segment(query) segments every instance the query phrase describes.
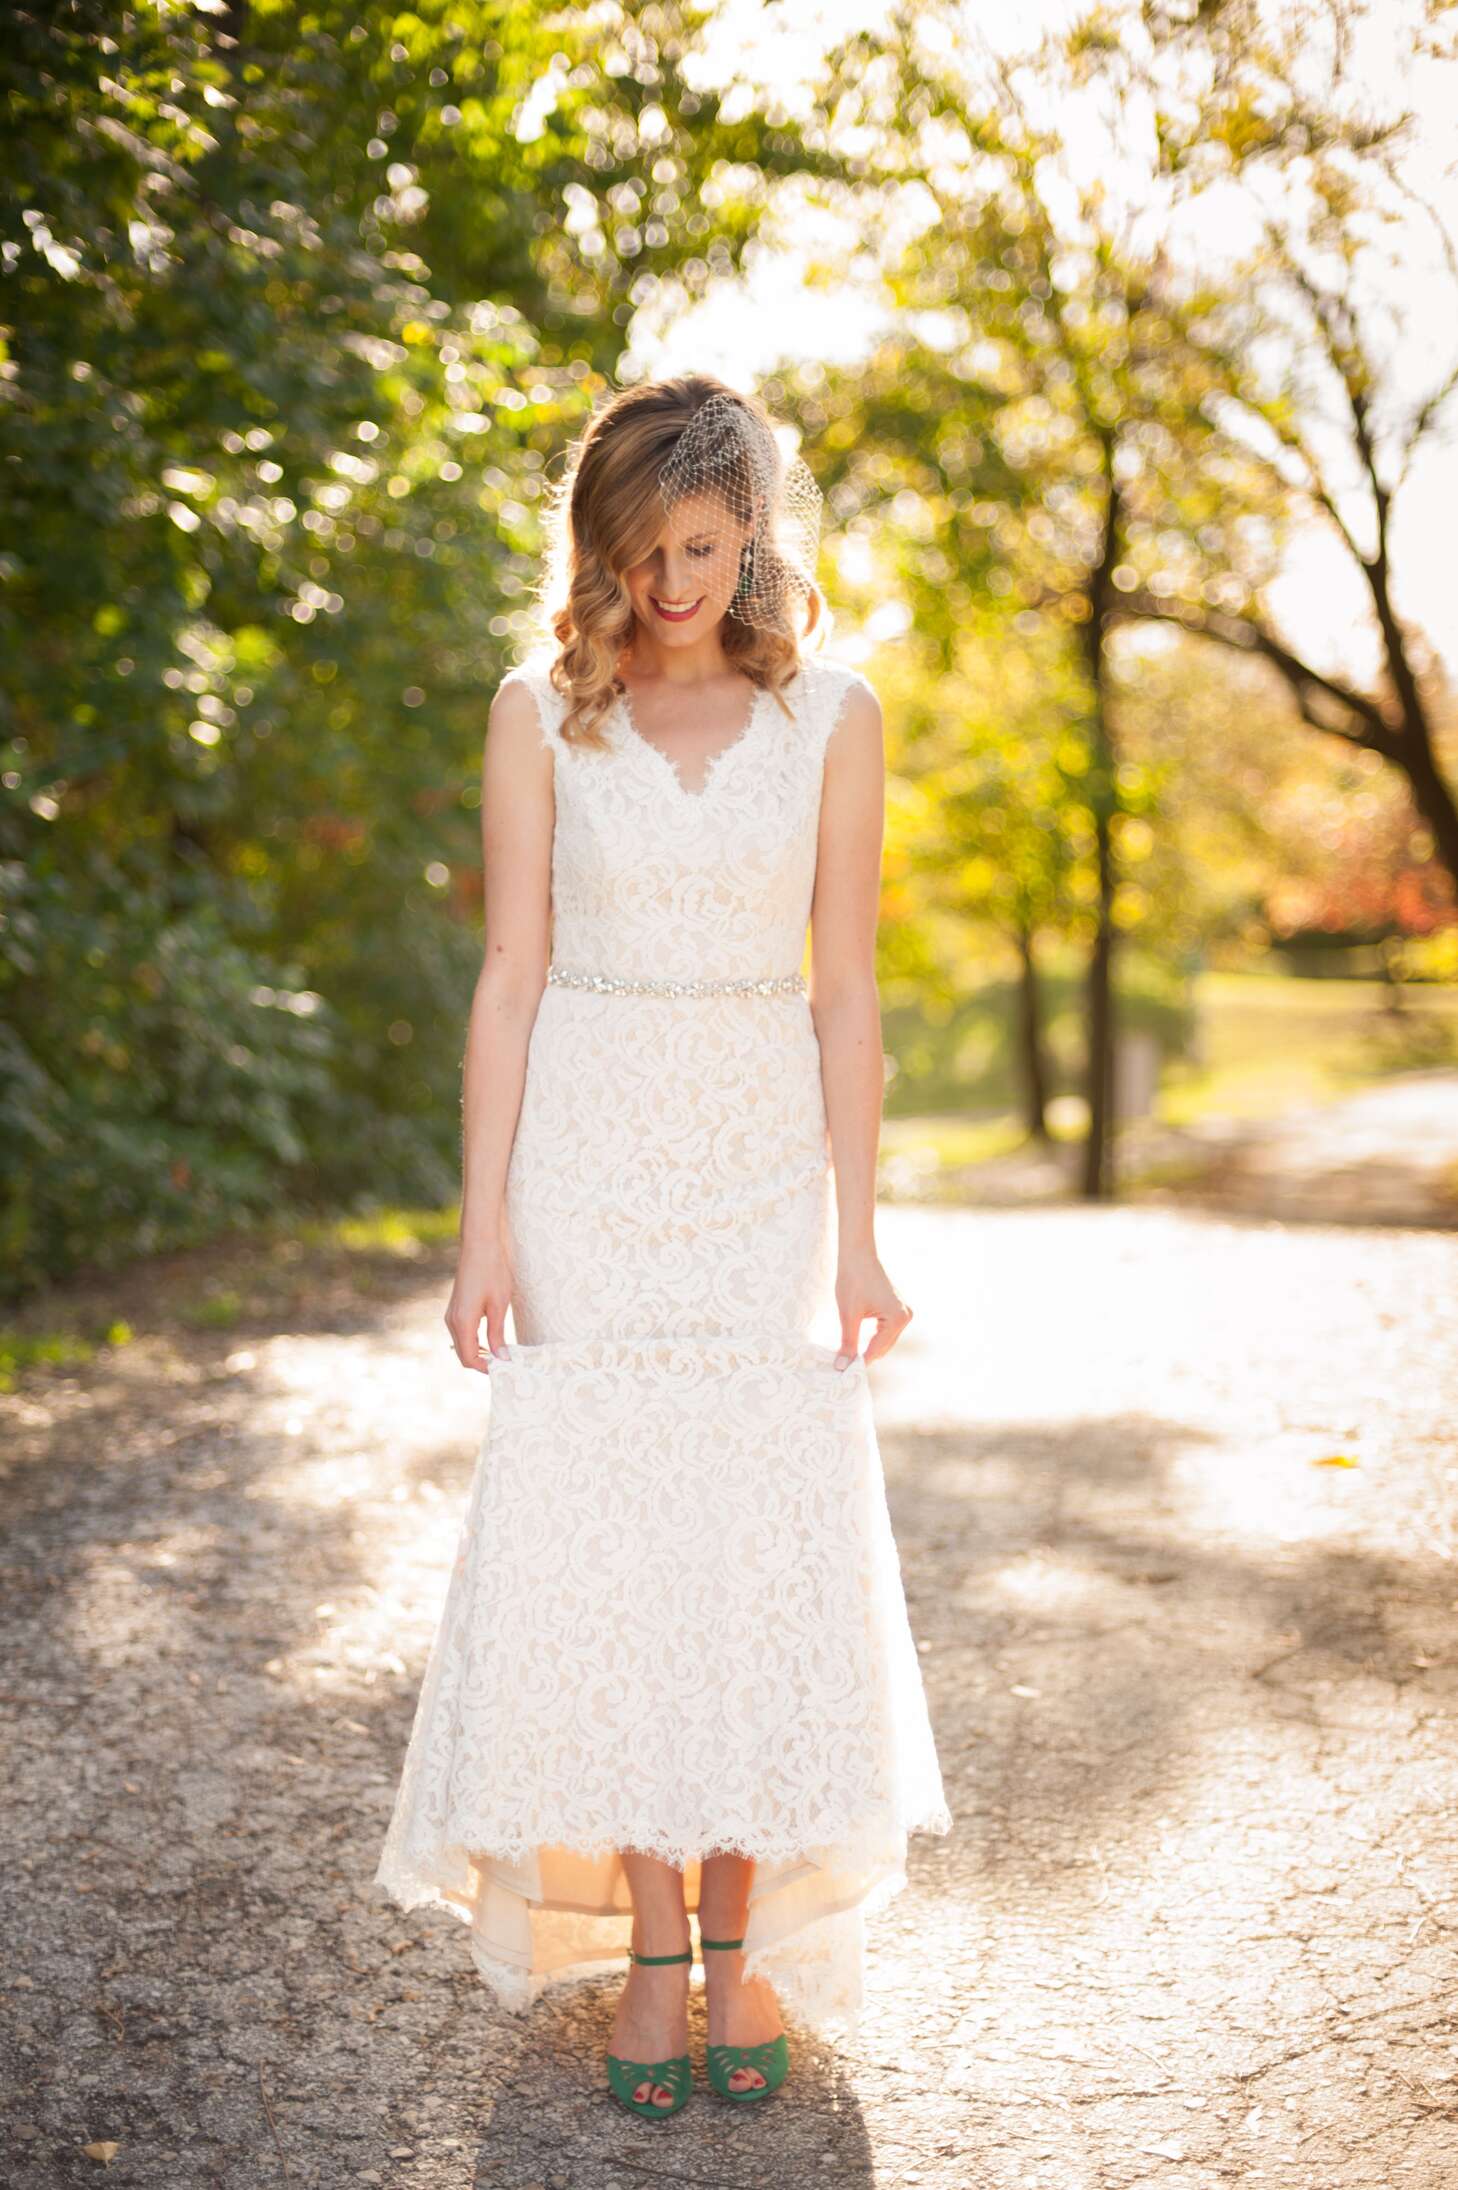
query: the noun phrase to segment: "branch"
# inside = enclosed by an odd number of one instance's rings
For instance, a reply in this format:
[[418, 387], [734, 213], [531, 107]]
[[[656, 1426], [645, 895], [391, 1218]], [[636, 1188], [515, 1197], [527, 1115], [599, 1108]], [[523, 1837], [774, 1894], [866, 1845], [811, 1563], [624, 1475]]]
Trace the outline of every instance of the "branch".
[[1402, 459], [1397, 476], [1394, 491], [1401, 487], [1407, 476], [1419, 445], [1432, 425], [1439, 411], [1458, 387], [1458, 362], [1453, 370], [1422, 404], [1414, 415], [1403, 441]]
[[[1375, 700], [1306, 664], [1264, 626], [1251, 618], [1227, 615], [1215, 611], [1165, 605], [1155, 597], [1137, 589], [1121, 595], [1106, 610], [1111, 619], [1164, 621], [1250, 656], [1267, 659], [1283, 676], [1295, 697], [1303, 720], [1309, 725], [1391, 760], [1398, 757], [1400, 742]], [[1338, 704], [1361, 727], [1350, 729], [1316, 712], [1312, 702], [1320, 694]]]
[[[1326, 514], [1356, 562], [1364, 561], [1363, 552], [1341, 512], [1316, 451], [1298, 423], [1285, 419], [1251, 382], [1249, 374], [1233, 370], [1219, 344], [1209, 345], [1186, 329], [1186, 338], [1214, 375], [1219, 397], [1273, 436], [1281, 449], [1296, 460], [1303, 476], [1294, 484], [1274, 461], [1247, 441], [1243, 443], [1255, 459], [1273, 471], [1283, 490], [1303, 492]], [[1267, 240], [1285, 261], [1290, 257], [1282, 236], [1267, 223]]]
[[1373, 494], [1377, 524], [1376, 563], [1386, 565], [1388, 549], [1388, 532], [1391, 492], [1381, 481], [1370, 423], [1370, 397], [1365, 382], [1368, 378], [1356, 316], [1348, 300], [1322, 290], [1305, 272], [1284, 237], [1279, 239], [1290, 278], [1307, 300], [1323, 338], [1329, 360], [1342, 385], [1351, 415], [1356, 445]]

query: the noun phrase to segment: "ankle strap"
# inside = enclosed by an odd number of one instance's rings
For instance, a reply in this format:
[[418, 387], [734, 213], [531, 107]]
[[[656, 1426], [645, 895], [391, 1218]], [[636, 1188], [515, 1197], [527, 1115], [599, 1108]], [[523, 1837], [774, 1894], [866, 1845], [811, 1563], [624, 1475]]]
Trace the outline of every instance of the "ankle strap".
[[699, 1943], [701, 1949], [715, 1949], [736, 1950], [742, 1947], [744, 1943], [743, 1938], [728, 1940], [718, 1940], [706, 1938], [701, 1933]]
[[627, 1950], [629, 1959], [636, 1964], [647, 1965], [659, 1965], [692, 1962], [692, 1947], [681, 1952], [664, 1955], [648, 1955], [637, 1952], [630, 1946]]

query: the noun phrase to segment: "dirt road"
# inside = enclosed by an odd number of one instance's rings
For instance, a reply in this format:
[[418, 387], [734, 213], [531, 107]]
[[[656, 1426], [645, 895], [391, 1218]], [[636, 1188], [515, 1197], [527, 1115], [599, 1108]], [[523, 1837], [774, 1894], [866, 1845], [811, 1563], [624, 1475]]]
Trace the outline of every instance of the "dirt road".
[[[616, 1981], [585, 1982], [516, 2021], [491, 2007], [450, 1917], [396, 1912], [369, 1885], [489, 1395], [443, 1348], [444, 1261], [195, 1258], [104, 1300], [138, 1335], [85, 1370], [33, 1372], [4, 1405], [3, 1608], [7, 1853], [3, 1870], [4, 2180], [32, 2190], [86, 2183], [256, 2190], [276, 2184], [637, 2190], [644, 2183], [769, 2190], [812, 2184], [930, 2190], [1371, 2190], [1458, 2184], [1458, 1241], [1437, 1232], [1284, 1225], [1151, 1208], [885, 1211], [882, 1253], [917, 1316], [900, 1349], [872, 1371], [895, 1522], [957, 1831], [914, 1847], [910, 1887], [873, 1925], [872, 2007], [841, 2044], [795, 2032], [793, 2086], [759, 2112], [696, 2098], [671, 2124], [641, 2125], [612, 2106], [600, 2073]], [[226, 1333], [179, 1322], [213, 1284], [240, 1294]]]

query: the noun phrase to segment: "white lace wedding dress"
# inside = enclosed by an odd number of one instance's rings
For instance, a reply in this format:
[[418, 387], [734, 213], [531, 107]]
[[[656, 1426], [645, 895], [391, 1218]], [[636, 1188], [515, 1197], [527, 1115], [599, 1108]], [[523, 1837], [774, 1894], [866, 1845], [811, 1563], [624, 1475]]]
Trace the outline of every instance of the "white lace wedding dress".
[[606, 753], [565, 743], [545, 656], [511, 673], [531, 690], [554, 762], [553, 970], [641, 982], [645, 992], [548, 982], [534, 1022], [505, 1198], [516, 1280], [510, 1358], [490, 1366], [488, 1424], [376, 1882], [402, 1904], [442, 1903], [466, 1918], [479, 1975], [508, 2006], [525, 2006], [551, 1981], [626, 1965], [632, 1911], [618, 1848], [640, 1848], [682, 1865], [692, 1911], [702, 1855], [729, 1848], [756, 1858], [745, 1955], [813, 2025], [850, 2021], [862, 2005], [863, 1917], [904, 1884], [908, 1832], [951, 1830], [885, 1496], [865, 1363], [835, 1369], [836, 1348], [806, 1335], [834, 1283], [829, 1158], [818, 1042], [804, 987], [664, 993], [665, 985], [799, 975], [814, 882], [824, 752], [857, 671], [809, 656], [784, 696], [758, 692], [744, 730], [691, 789], [618, 701]]

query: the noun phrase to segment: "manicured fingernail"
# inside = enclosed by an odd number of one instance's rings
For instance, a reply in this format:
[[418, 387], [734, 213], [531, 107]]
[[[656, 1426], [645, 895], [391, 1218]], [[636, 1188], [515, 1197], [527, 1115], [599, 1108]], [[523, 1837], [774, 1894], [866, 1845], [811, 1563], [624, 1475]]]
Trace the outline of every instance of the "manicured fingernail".
[[835, 1366], [838, 1370], [842, 1370], [848, 1366], [852, 1357], [842, 1353], [836, 1355]]

